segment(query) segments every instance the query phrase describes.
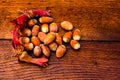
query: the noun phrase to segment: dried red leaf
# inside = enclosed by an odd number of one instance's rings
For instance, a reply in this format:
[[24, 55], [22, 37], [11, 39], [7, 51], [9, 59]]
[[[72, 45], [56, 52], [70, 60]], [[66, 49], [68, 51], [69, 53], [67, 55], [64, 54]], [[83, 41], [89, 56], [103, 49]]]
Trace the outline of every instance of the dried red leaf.
[[25, 25], [25, 22], [30, 18], [26, 15], [28, 14], [22, 14], [21, 16], [17, 18], [10, 22], [16, 25], [21, 25], [21, 26]]
[[40, 57], [42, 58], [34, 58], [30, 61], [35, 64], [43, 67], [47, 67], [47, 65], [48, 59], [44, 57]]
[[12, 33], [12, 43], [14, 48], [17, 48], [15, 47], [20, 46], [19, 36], [18, 31], [19, 33], [20, 26], [15, 26], [15, 27]]
[[33, 10], [34, 17], [35, 16], [50, 16], [50, 13], [44, 10]]

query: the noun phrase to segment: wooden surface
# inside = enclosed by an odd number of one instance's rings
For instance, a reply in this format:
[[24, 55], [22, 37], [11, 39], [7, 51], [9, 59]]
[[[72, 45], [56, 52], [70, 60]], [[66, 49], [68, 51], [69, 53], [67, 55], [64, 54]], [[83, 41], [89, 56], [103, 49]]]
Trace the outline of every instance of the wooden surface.
[[[23, 0], [0, 0], [0, 80], [59, 80], [57, 79], [64, 80], [115, 80], [119, 80], [120, 78], [120, 27], [120, 1], [118, 0], [93, 0], [95, 1], [89, 0]], [[30, 64], [24, 63], [20, 63], [18, 62], [16, 57], [10, 57], [13, 53], [11, 42], [11, 32], [15, 26], [11, 26], [9, 22], [17, 17], [22, 13], [18, 11], [26, 9], [24, 8], [33, 9], [40, 9], [47, 10], [51, 9], [52, 15], [57, 23], [59, 25], [61, 21], [66, 20], [72, 22], [75, 28], [79, 28], [81, 31], [82, 37], [82, 41], [80, 41], [81, 45], [81, 49], [77, 51], [73, 50], [70, 46], [67, 46], [68, 50], [66, 55], [61, 59], [57, 59], [54, 54], [52, 54], [49, 62], [49, 66], [46, 68], [41, 68], [37, 66]]]
[[120, 23], [120, 1], [118, 0], [98, 0], [94, 1], [88, 0], [23, 0], [17, 0], [17, 3], [16, 0], [0, 0], [0, 21], [0, 29], [1, 35], [0, 33], [0, 38], [6, 39], [7, 38], [11, 39], [11, 35], [10, 35], [13, 28], [14, 27], [9, 24], [9, 21], [14, 19], [20, 15], [20, 12], [18, 11], [23, 10], [23, 12], [25, 8], [32, 9], [39, 9], [48, 10], [50, 9], [52, 13], [52, 15], [55, 19], [56, 22], [59, 23], [64, 20], [67, 20], [73, 23], [73, 25], [81, 30], [82, 34], [82, 40], [109, 40], [114, 41], [112, 40], [120, 41], [120, 35], [119, 37], [120, 31], [120, 27], [119, 29]]
[[17, 58], [13, 57], [13, 58], [11, 57], [12, 51], [11, 40], [1, 40], [0, 43], [0, 65], [0, 79], [3, 80], [16, 80], [21, 79], [21, 80], [25, 79], [26, 80], [30, 79], [46, 80], [46, 79], [51, 80], [56, 80], [60, 79], [62, 80], [66, 79], [73, 80], [78, 80], [83, 79], [88, 80], [119, 80], [120, 78], [120, 43], [118, 42], [90, 42], [82, 41], [81, 44], [82, 46], [80, 50], [79, 51], [75, 51], [68, 46], [66, 47], [70, 50], [68, 50], [66, 55], [61, 59], [57, 59], [53, 53], [50, 58], [49, 65], [47, 68], [41, 68], [37, 66], [31, 64], [23, 63], [18, 63]]

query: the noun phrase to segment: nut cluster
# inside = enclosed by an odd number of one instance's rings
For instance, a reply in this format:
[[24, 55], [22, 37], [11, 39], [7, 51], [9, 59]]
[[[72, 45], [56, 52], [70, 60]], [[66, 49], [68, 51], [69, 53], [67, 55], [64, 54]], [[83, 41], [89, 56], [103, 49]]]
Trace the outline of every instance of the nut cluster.
[[80, 36], [80, 30], [78, 29], [73, 30], [73, 25], [72, 23], [68, 21], [64, 21], [60, 23], [61, 28], [65, 30], [66, 31], [62, 37], [60, 34], [59, 32], [58, 34], [58, 29], [59, 29], [58, 25], [54, 22], [52, 21], [54, 21], [52, 17], [44, 16], [43, 16], [39, 18], [32, 18], [28, 20], [26, 27], [22, 28], [19, 33], [20, 35], [19, 39], [21, 44], [24, 48], [24, 51], [31, 52], [33, 53], [34, 57], [40, 57], [41, 55], [45, 55], [43, 56], [49, 57], [51, 52], [49, 51], [54, 51], [56, 55], [57, 58], [61, 58], [65, 53], [66, 51], [66, 47], [67, 46], [63, 45], [63, 41], [65, 43], [69, 43], [73, 49], [79, 49], [80, 47], [80, 42], [79, 44]]
[[[12, 33], [12, 43], [14, 50], [16, 54], [20, 54], [18, 56], [19, 61], [27, 62], [28, 63], [32, 63], [38, 65], [42, 67], [47, 67], [48, 65], [48, 61], [51, 54], [51, 51], [55, 53], [57, 58], [60, 58], [64, 56], [67, 50], [66, 46], [64, 45], [65, 43], [70, 44], [70, 46], [74, 49], [80, 49], [80, 45], [79, 41], [81, 37], [81, 34], [79, 29], [74, 29], [74, 27], [72, 23], [68, 21], [63, 21], [60, 23], [60, 27], [55, 23], [53, 18], [51, 17], [50, 12], [51, 11], [37, 10], [26, 10], [26, 12], [17, 18], [11, 21], [15, 26]], [[60, 30], [62, 30], [63, 28], [64, 34], [61, 35]]]

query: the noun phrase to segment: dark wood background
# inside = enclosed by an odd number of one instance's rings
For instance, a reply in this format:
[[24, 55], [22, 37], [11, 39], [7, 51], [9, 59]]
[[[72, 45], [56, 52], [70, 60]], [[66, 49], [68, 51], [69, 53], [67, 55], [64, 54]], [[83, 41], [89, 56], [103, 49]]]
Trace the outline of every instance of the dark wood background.
[[[96, 1], [90, 0], [16, 0], [0, 0], [0, 80], [53, 80], [58, 80], [56, 79], [65, 80], [67, 79], [72, 80], [119, 80], [120, 78], [120, 25], [120, 1], [118, 0], [94, 0]], [[14, 26], [10, 25], [10, 21], [16, 18], [21, 14], [19, 11], [23, 11], [25, 8], [32, 9], [36, 9], [51, 10], [52, 14], [52, 15], [55, 19], [56, 24], [60, 24], [61, 21], [66, 20], [72, 22], [75, 28], [80, 28], [82, 37], [80, 42], [81, 44], [81, 49], [77, 51], [73, 50], [70, 46], [67, 46], [68, 50], [66, 55], [61, 59], [57, 59], [54, 54], [52, 54], [49, 62], [49, 66], [46, 68], [41, 68], [37, 66], [31, 64], [25, 63], [19, 63], [15, 57], [10, 57], [13, 53], [13, 51], [11, 43], [11, 31], [13, 30]]]

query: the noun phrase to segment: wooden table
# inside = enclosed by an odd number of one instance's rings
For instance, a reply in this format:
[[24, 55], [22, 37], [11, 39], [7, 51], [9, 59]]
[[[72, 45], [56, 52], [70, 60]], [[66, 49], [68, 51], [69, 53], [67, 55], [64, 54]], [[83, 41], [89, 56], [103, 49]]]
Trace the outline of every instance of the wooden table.
[[[96, 80], [119, 80], [120, 78], [120, 27], [120, 1], [118, 0], [98, 0], [94, 1], [90, 0], [23, 0], [0, 0], [0, 80], [53, 80], [59, 80], [57, 79], [64, 80]], [[77, 51], [73, 50], [70, 46], [67, 46], [68, 50], [66, 55], [62, 58], [61, 59], [57, 59], [53, 53], [49, 61], [49, 66], [45, 68], [41, 68], [32, 64], [24, 63], [20, 63], [18, 62], [16, 57], [10, 57], [13, 53], [11, 42], [11, 31], [13, 30], [14, 26], [10, 25], [10, 21], [22, 14], [18, 11], [26, 9], [24, 8], [33, 9], [39, 9], [48, 10], [50, 9], [54, 18], [56, 23], [60, 24], [61, 21], [66, 20], [67, 20], [73, 23], [75, 28], [79, 28], [81, 31], [82, 37], [80, 42], [81, 44], [81, 49]]]

